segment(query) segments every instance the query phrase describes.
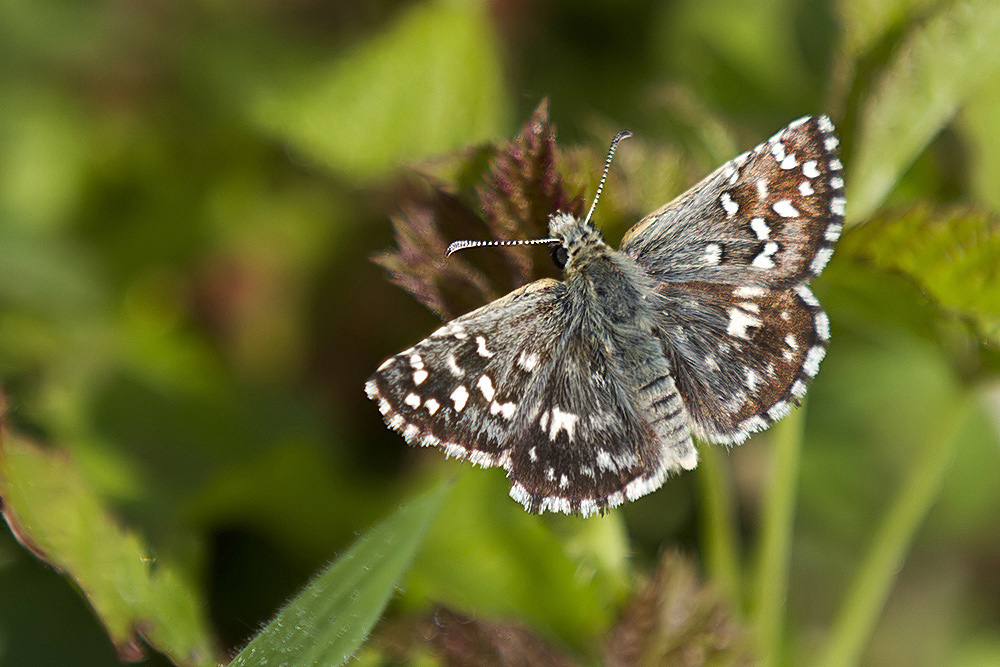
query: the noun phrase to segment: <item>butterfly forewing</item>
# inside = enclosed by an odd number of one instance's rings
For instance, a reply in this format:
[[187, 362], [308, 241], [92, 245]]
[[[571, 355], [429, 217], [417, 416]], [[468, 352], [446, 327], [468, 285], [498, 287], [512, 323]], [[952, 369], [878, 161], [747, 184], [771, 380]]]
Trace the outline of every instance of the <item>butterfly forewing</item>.
[[624, 238], [621, 249], [657, 279], [678, 282], [692, 281], [792, 286], [821, 272], [843, 227], [844, 206], [842, 170], [832, 124], [825, 116], [800, 119], [758, 146], [722, 166], [683, 195], [640, 221]]

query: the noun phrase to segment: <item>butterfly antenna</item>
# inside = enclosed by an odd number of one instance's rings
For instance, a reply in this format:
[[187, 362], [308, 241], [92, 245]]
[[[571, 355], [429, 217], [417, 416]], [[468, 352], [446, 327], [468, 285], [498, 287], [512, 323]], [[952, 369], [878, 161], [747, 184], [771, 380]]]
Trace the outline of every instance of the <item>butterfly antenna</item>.
[[606, 181], [615, 151], [619, 142], [631, 136], [631, 132], [627, 130], [623, 130], [616, 135], [610, 146], [603, 173], [601, 178], [593, 201], [584, 222], [589, 222], [594, 212]]
[[[451, 243], [446, 250], [446, 256], [450, 256], [457, 251], [474, 247], [507, 246], [544, 244], [560, 243], [560, 239], [554, 238], [544, 239], [516, 240], [499, 241], [497, 240], [487, 241], [461, 240]], [[584, 222], [589, 222], [593, 214], [607, 178], [614, 153], [620, 141], [631, 136], [631, 132], [625, 129], [617, 134], [611, 143], [602, 176], [592, 204]]]
[[473, 247], [496, 246], [510, 246], [523, 245], [546, 244], [559, 243], [559, 239], [550, 238], [544, 239], [517, 240], [497, 241], [486, 241], [464, 240], [455, 241], [449, 245], [446, 251], [446, 257], [460, 250]]

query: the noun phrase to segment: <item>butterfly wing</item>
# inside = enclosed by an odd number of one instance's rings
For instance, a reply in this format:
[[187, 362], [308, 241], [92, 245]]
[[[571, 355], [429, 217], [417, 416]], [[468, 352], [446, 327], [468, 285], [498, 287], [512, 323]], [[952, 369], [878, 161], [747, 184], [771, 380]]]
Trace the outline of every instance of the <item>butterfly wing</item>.
[[747, 153], [729, 161], [683, 195], [642, 220], [627, 234], [620, 248], [650, 275], [664, 301], [659, 333], [674, 368], [678, 387], [700, 436], [713, 442], [736, 443], [785, 415], [801, 397], [825, 353], [829, 332], [828, 320], [805, 282], [819, 274], [830, 258], [844, 223], [843, 177], [833, 127], [827, 117], [803, 117]]
[[619, 349], [577, 322], [563, 282], [542, 279], [451, 322], [414, 347], [386, 361], [365, 385], [369, 397], [377, 401], [386, 423], [412, 444], [440, 447], [447, 454], [481, 465], [505, 467], [511, 482], [511, 495], [530, 511], [557, 511], [590, 515], [657, 489], [670, 471], [694, 467], [697, 457], [690, 438], [688, 416], [658, 346], [654, 346], [647, 379], [639, 379], [622, 366]]

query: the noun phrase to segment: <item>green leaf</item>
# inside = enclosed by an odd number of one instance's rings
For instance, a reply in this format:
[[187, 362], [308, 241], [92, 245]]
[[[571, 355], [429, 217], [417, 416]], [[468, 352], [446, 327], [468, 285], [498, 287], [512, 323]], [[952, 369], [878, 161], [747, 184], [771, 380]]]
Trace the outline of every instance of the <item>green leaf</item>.
[[396, 589], [400, 577], [409, 566], [443, 500], [450, 485], [447, 481], [371, 529], [354, 544], [350, 550], [324, 571], [285, 607], [276, 616], [230, 663], [230, 667], [247, 667], [253, 665], [276, 667], [332, 666], [345, 663], [363, 643]]
[[0, 463], [0, 494], [3, 500], [3, 516], [21, 544], [73, 580], [93, 607], [123, 660], [143, 659], [145, 650], [139, 636], [178, 665], [216, 665], [214, 648], [204, 616], [205, 602], [167, 562], [151, 557], [139, 536], [118, 526], [66, 454], [43, 449], [12, 433], [3, 433]]
[[867, 102], [862, 114], [856, 152], [848, 179], [848, 215], [852, 221], [864, 220], [877, 208], [916, 158], [965, 102], [1000, 66], [1000, 4], [993, 0], [968, 0], [950, 5], [910, 35], [900, 48]]
[[994, 346], [1000, 343], [1000, 217], [964, 208], [941, 211], [928, 207], [919, 207], [898, 215], [874, 220], [851, 230], [842, 241], [841, 250], [884, 269], [901, 273], [918, 285], [939, 307], [970, 322], [978, 333]]
[[264, 90], [251, 111], [258, 124], [309, 157], [353, 178], [372, 178], [397, 167], [401, 161], [414, 160], [493, 137], [503, 129], [508, 113], [498, 46], [487, 16], [479, 2], [442, 1], [416, 4], [389, 29], [347, 54], [337, 54], [335, 59], [299, 76], [297, 81], [285, 88]]

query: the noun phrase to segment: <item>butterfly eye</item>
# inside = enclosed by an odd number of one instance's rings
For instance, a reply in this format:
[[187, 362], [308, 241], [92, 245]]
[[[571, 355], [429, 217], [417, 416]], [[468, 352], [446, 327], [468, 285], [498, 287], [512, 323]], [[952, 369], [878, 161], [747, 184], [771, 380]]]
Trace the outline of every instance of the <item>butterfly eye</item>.
[[560, 270], [564, 269], [568, 261], [568, 253], [565, 247], [560, 244], [553, 244], [550, 249], [550, 255], [554, 263]]

